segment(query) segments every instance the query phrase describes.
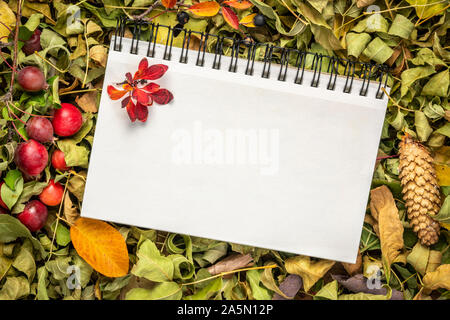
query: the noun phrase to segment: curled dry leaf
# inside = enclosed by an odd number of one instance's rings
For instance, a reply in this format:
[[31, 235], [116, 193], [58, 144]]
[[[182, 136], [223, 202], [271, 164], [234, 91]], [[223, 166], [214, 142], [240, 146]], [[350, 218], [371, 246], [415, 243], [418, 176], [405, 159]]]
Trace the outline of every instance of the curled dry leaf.
[[[282, 281], [279, 287], [280, 290], [288, 297], [292, 297], [292, 300], [301, 288], [302, 284], [302, 280], [300, 276], [292, 274], [290, 274]], [[286, 298], [275, 292], [273, 296], [272, 300], [290, 300]]]
[[403, 247], [403, 226], [399, 218], [398, 210], [391, 192], [387, 187], [384, 185], [370, 191], [371, 198], [370, 205], [371, 213], [378, 222], [379, 234], [383, 259], [385, 260], [385, 263], [388, 268], [396, 259], [400, 255], [400, 251]]
[[64, 213], [64, 217], [70, 224], [74, 224], [77, 219], [78, 219], [80, 214], [79, 213], [78, 209], [74, 206], [72, 201], [69, 195], [70, 194], [66, 192], [65, 196], [64, 197], [64, 207], [63, 205]]
[[435, 290], [439, 288], [443, 288], [449, 290], [450, 290], [450, 264], [444, 264], [440, 266], [433, 272], [428, 272], [423, 278], [423, 283], [425, 288], [429, 290]]
[[75, 97], [75, 101], [77, 104], [83, 111], [88, 112], [96, 113], [98, 111], [97, 102], [97, 92], [93, 91], [95, 92], [88, 92], [84, 94], [80, 97], [80, 96]]
[[358, 251], [358, 253], [356, 263], [353, 264], [349, 263], [342, 263], [343, 266], [346, 271], [349, 275], [353, 275], [361, 271], [362, 263], [362, 257], [360, 251]]
[[93, 60], [98, 64], [103, 67], [106, 67], [107, 57], [107, 48], [102, 45], [96, 45], [92, 47], [91, 47], [89, 51], [89, 55], [92, 60]]
[[[340, 275], [332, 275], [333, 279], [338, 281], [338, 283], [348, 290], [355, 293], [364, 293], [378, 295], [384, 295], [384, 296], [388, 294], [388, 290], [383, 287], [376, 287], [375, 285], [371, 286], [367, 283], [368, 279], [363, 276], [363, 274], [358, 274], [350, 278]], [[404, 298], [402, 292], [394, 289], [391, 296], [390, 300], [403, 300]]]
[[119, 277], [124, 276], [128, 273], [129, 265], [129, 260], [127, 248], [125, 240], [118, 230], [117, 230], [105, 222], [87, 218], [80, 218], [70, 227], [70, 233], [72, 242], [78, 254], [92, 267], [100, 273], [108, 277]]
[[308, 292], [311, 287], [321, 278], [325, 275], [327, 271], [331, 269], [331, 267], [336, 263], [333, 261], [325, 260], [321, 260], [314, 262], [312, 262], [310, 257], [304, 256], [296, 256], [286, 260], [285, 265], [286, 271], [291, 274], [297, 274], [302, 278], [305, 292]]
[[188, 10], [192, 13], [198, 16], [205, 17], [209, 17], [214, 16], [218, 13], [220, 9], [220, 5], [217, 2], [213, 1], [207, 1], [205, 2], [201, 2], [194, 5], [190, 6]]
[[216, 275], [225, 272], [231, 271], [249, 266], [253, 264], [253, 259], [250, 254], [242, 255], [244, 254], [235, 254], [231, 255], [224, 259], [211, 266], [206, 270], [212, 275]]

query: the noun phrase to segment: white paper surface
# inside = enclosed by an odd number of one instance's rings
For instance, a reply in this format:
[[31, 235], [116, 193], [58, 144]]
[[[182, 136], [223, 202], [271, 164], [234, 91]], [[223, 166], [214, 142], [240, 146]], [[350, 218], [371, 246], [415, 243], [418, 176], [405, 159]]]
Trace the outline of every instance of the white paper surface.
[[[367, 97], [359, 96], [360, 81], [354, 80], [352, 94], [342, 93], [345, 79], [338, 78], [335, 91], [327, 90], [328, 76], [322, 74], [319, 88], [309, 87], [312, 73], [306, 71], [303, 85], [293, 84], [296, 69], [289, 71], [285, 82], [277, 81], [278, 69], [272, 64], [271, 79], [260, 78], [262, 64], [256, 62], [254, 76], [245, 75], [246, 60], [239, 61], [237, 73], [228, 72], [228, 57], [222, 57], [221, 71], [211, 68], [213, 55], [207, 54], [204, 68], [195, 66], [196, 53], [191, 50], [188, 65], [178, 63], [180, 49], [173, 48], [171, 61], [162, 60], [163, 46], [157, 45], [156, 58], [148, 58], [150, 64], [163, 63], [169, 66], [167, 73], [156, 82], [173, 93], [175, 99], [168, 105], [152, 105], [147, 123], [132, 123], [119, 101], [110, 100], [106, 91], [107, 85], [123, 81], [126, 72], [134, 72], [143, 56], [128, 54], [131, 40], [123, 39], [122, 53], [110, 50], [82, 208], [82, 216], [119, 223], [191, 235], [352, 263], [356, 260], [363, 222], [387, 101], [375, 99], [376, 83], [371, 84]], [[140, 42], [139, 53], [146, 54], [148, 43]]]

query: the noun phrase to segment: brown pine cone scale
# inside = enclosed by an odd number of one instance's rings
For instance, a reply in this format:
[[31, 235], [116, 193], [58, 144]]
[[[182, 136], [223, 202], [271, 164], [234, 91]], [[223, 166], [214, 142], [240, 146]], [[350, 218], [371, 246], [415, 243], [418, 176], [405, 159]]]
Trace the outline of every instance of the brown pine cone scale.
[[413, 139], [410, 135], [406, 134], [403, 138], [400, 144], [399, 156], [399, 177], [401, 181], [403, 197], [407, 211], [407, 215], [414, 230], [417, 234], [420, 241], [423, 245], [431, 246], [438, 241], [440, 226], [432, 217], [439, 212], [441, 204], [439, 186], [437, 182], [435, 170], [433, 164], [433, 159], [427, 149], [418, 142]]

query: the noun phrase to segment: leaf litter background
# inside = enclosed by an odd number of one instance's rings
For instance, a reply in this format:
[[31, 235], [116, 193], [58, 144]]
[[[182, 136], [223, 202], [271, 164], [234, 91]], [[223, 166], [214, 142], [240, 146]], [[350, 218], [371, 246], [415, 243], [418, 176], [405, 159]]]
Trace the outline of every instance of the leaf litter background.
[[[71, 241], [86, 244], [95, 240], [69, 229], [77, 220], [82, 199], [110, 38], [118, 17], [144, 15], [158, 23], [176, 25], [176, 14], [151, 0], [87, 0], [76, 2], [24, 0], [21, 33], [29, 36], [38, 26], [42, 31], [41, 40], [42, 52], [26, 56], [19, 50], [18, 65], [37, 65], [45, 71], [51, 89], [39, 95], [15, 94], [14, 102], [27, 112], [46, 114], [60, 101], [74, 103], [83, 110], [84, 124], [75, 136], [58, 140], [55, 146], [63, 151], [71, 171], [61, 174], [48, 166], [40, 181], [23, 182], [13, 174], [13, 154], [19, 138], [11, 132], [11, 120], [2, 102], [0, 169], [3, 178], [16, 186], [14, 193], [7, 196], [13, 204], [11, 216], [20, 213], [29, 199], [39, 194], [51, 177], [62, 183], [66, 191], [62, 205], [51, 209], [48, 222], [40, 232], [32, 234], [16, 219], [4, 214], [0, 216], [0, 299], [326, 299], [448, 299], [450, 295], [450, 196], [450, 107], [448, 103], [449, 71], [449, 7], [446, 1], [427, 0], [385, 1], [273, 0], [265, 1], [251, 0], [252, 7], [236, 11], [239, 20], [253, 13], [263, 14], [267, 23], [263, 28], [241, 25], [239, 32], [219, 14], [212, 17], [191, 17], [186, 27], [193, 30], [230, 35], [247, 35], [260, 42], [309, 50], [313, 52], [387, 64], [392, 72], [388, 83], [392, 88], [368, 205], [356, 264], [346, 264], [188, 236], [117, 225], [98, 225], [91, 221], [77, 221], [85, 231], [93, 226], [98, 237], [110, 237], [118, 252], [128, 249], [129, 259], [117, 258], [115, 268], [96, 265], [97, 273], [87, 262], [92, 251], [78, 246], [77, 250], [87, 260], [81, 259]], [[442, 225], [440, 240], [430, 248], [420, 245], [407, 220], [398, 177], [398, 143], [404, 133], [409, 133], [432, 150], [442, 194], [447, 197], [437, 218]], [[14, 29], [17, 0], [0, 1], [0, 37], [10, 33], [4, 25]], [[12, 70], [3, 62], [0, 73], [3, 95], [7, 92]], [[66, 283], [75, 283], [72, 266], [78, 266], [80, 285], [71, 291]], [[79, 19], [69, 23], [73, 12], [72, 4], [81, 9]], [[11, 48], [3, 48], [3, 58], [10, 58]], [[23, 124], [15, 121], [19, 131], [24, 132]], [[379, 13], [372, 12], [371, 5], [378, 6]], [[192, 5], [194, 1], [186, 0], [185, 5]], [[19, 113], [25, 122], [28, 115]], [[127, 248], [121, 247], [125, 237]]]

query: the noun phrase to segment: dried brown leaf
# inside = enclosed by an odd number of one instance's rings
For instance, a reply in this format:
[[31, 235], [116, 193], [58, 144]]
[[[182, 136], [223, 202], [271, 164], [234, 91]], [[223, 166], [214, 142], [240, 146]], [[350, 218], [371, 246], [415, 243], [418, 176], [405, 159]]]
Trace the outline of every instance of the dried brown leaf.
[[212, 275], [216, 275], [225, 272], [231, 271], [249, 266], [253, 264], [253, 259], [250, 254], [242, 255], [244, 254], [235, 254], [229, 256], [213, 265], [208, 268], [208, 272]]

